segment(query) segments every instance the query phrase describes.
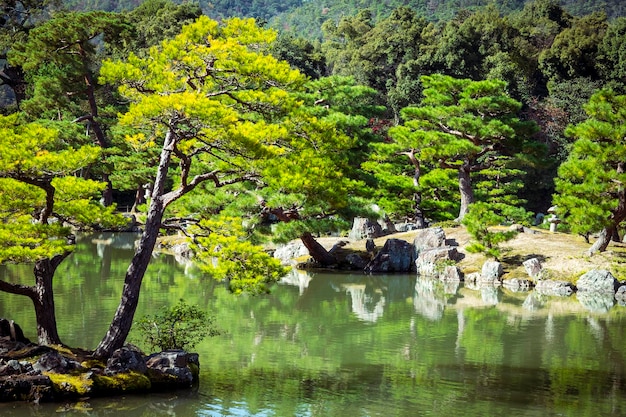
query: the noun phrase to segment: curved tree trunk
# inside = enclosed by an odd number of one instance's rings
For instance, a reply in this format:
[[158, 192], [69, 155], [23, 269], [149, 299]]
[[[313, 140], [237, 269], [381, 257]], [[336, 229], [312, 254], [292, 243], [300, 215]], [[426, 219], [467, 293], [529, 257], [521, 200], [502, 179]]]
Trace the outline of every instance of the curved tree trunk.
[[[598, 238], [587, 252], [588, 255], [592, 255], [598, 252], [604, 252], [616, 233], [619, 237], [617, 230], [620, 223], [626, 219], [626, 190], [621, 184], [617, 193], [617, 206], [611, 216], [611, 223], [602, 230]], [[626, 170], [626, 163], [619, 163], [616, 170], [618, 174], [623, 174]]]
[[121, 299], [112, 321], [106, 334], [94, 352], [94, 357], [108, 357], [116, 350], [123, 346], [130, 331], [138, 304], [142, 281], [151, 258], [156, 243], [165, 209], [164, 199], [163, 197], [168, 170], [176, 139], [170, 130], [166, 136], [161, 155], [144, 230], [137, 249], [126, 273]]
[[0, 291], [29, 297], [33, 303], [35, 311], [37, 330], [38, 343], [42, 345], [62, 344], [57, 329], [56, 315], [52, 282], [56, 270], [59, 265], [71, 252], [67, 252], [49, 259], [45, 259], [37, 261], [34, 266], [35, 286], [29, 286], [12, 283], [0, 280]]
[[324, 266], [332, 265], [337, 263], [336, 258], [331, 254], [313, 237], [311, 233], [306, 232], [300, 237], [303, 243], [309, 252], [310, 255], [315, 261]]
[[475, 202], [474, 194], [471, 182], [470, 173], [470, 169], [469, 164], [465, 163], [459, 170], [458, 173], [459, 185], [459, 189], [461, 198], [461, 202], [459, 214], [458, 218], [456, 219], [458, 222], [462, 221], [466, 214], [468, 213], [470, 205]]
[[597, 239], [592, 246], [588, 249], [587, 254], [592, 255], [598, 252], [604, 252], [608, 246], [611, 240], [612, 235], [611, 231], [613, 227], [607, 227], [602, 230], [599, 235]]

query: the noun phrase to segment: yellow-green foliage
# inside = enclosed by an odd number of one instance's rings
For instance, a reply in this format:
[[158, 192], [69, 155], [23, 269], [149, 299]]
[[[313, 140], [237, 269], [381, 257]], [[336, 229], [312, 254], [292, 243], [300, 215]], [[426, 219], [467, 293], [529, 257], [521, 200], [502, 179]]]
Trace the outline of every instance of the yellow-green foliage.
[[278, 281], [288, 270], [280, 264], [279, 260], [273, 258], [264, 251], [262, 247], [253, 244], [247, 239], [239, 218], [223, 217], [215, 220], [204, 219], [199, 224], [198, 233], [195, 237], [197, 244], [194, 248], [198, 257], [202, 262], [202, 268], [212, 275], [217, 279], [226, 279], [229, 283], [231, 291], [238, 293], [244, 292], [261, 293], [268, 291], [268, 285]]

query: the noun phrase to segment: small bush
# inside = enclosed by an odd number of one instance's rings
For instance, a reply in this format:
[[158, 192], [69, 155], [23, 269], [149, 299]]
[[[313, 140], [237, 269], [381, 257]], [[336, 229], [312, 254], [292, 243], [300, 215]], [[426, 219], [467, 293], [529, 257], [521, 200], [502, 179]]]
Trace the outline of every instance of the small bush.
[[462, 222], [474, 240], [466, 248], [468, 252], [475, 253], [482, 253], [488, 257], [491, 257], [497, 260], [501, 255], [499, 245], [511, 239], [516, 236], [517, 232], [513, 231], [494, 231], [489, 228], [502, 224], [507, 218], [494, 212], [492, 206], [486, 203], [478, 202], [471, 205], [469, 213], [464, 218]]
[[197, 307], [188, 305], [181, 299], [178, 304], [170, 308], [164, 308], [158, 313], [152, 316], [146, 316], [135, 323], [139, 332], [143, 335], [144, 341], [152, 350], [158, 349], [163, 350], [178, 349], [187, 350], [192, 348], [205, 338], [222, 334], [215, 325], [215, 318]]

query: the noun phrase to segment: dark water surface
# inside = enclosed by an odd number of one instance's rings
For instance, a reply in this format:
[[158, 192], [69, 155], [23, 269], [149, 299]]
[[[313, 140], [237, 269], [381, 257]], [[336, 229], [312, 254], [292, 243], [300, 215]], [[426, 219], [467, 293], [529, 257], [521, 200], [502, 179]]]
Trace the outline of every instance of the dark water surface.
[[[294, 272], [268, 296], [236, 297], [189, 265], [178, 263], [172, 256], [155, 256], [145, 279], [137, 317], [153, 313], [161, 307], [174, 304], [182, 298], [214, 313], [225, 334], [204, 341], [194, 349], [200, 353], [201, 379], [198, 389], [172, 393], [85, 400], [79, 403], [34, 405], [23, 403], [0, 404], [1, 416], [240, 416], [626, 416], [626, 308], [615, 306], [605, 312], [575, 298], [540, 298], [528, 293], [513, 293], [498, 289], [473, 290], [419, 279], [412, 275], [376, 276]], [[59, 333], [66, 344], [93, 349], [104, 334], [118, 304], [124, 273], [132, 253], [133, 235], [102, 235], [81, 238], [77, 251], [62, 264], [55, 278]], [[34, 313], [29, 299], [0, 292], [0, 317], [11, 317], [23, 327], [27, 336], [35, 340]], [[16, 266], [0, 269], [1, 279], [31, 283], [30, 267]]]

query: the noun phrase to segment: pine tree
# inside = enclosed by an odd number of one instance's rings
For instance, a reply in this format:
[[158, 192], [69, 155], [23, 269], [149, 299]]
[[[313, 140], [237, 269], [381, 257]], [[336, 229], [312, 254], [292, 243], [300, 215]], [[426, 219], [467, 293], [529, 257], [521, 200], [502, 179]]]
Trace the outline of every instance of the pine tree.
[[574, 233], [586, 235], [600, 231], [599, 237], [588, 251], [591, 254], [605, 250], [621, 222], [626, 219], [626, 193], [624, 185], [626, 181], [626, 95], [618, 95], [610, 90], [601, 90], [593, 95], [585, 108], [588, 119], [576, 125], [568, 127], [565, 134], [576, 139], [567, 161], [560, 166], [557, 179], [555, 180], [557, 193], [554, 198], [554, 202]]

